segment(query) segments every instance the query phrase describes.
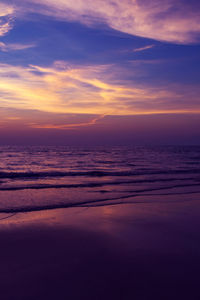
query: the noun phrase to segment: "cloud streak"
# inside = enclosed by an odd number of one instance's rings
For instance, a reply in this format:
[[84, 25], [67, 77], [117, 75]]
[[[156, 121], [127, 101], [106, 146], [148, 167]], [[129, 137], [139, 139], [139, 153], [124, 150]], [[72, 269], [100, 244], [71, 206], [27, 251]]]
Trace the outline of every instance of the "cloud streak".
[[23, 50], [29, 49], [34, 47], [37, 45], [33, 44], [26, 44], [14, 43], [6, 44], [2, 42], [0, 42], [0, 50], [4, 52], [14, 51]]
[[150, 49], [154, 47], [154, 45], [149, 45], [139, 48], [134, 49], [133, 52], [139, 52], [144, 51]]
[[103, 119], [106, 115], [104, 114], [95, 117], [86, 122], [69, 123], [65, 124], [57, 124], [59, 125], [53, 124], [45, 124], [33, 123], [29, 123], [29, 126], [33, 128], [44, 129], [61, 129], [65, 130], [66, 129], [76, 129], [78, 127], [84, 127], [94, 125], [99, 121]]

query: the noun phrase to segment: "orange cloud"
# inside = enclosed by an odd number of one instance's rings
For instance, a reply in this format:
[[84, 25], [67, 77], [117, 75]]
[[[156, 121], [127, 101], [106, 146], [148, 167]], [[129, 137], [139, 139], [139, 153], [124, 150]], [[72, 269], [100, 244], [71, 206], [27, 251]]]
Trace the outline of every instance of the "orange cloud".
[[[98, 116], [86, 121], [80, 122], [76, 125], [73, 123], [52, 124], [51, 122], [47, 122], [41, 126], [51, 126], [62, 128], [66, 128], [90, 125], [94, 124], [105, 115], [131, 115], [161, 113], [173, 113], [196, 112], [200, 111], [198, 98], [199, 92], [198, 88], [178, 86], [173, 85], [164, 87], [151, 87], [144, 84], [139, 86], [131, 82], [122, 80], [119, 76], [124, 70], [115, 69], [115, 66], [106, 65], [98, 66], [70, 66], [65, 62], [56, 62], [51, 67], [31, 66], [27, 67], [17, 66], [13, 66], [6, 64], [0, 64], [0, 82], [1, 108], [46, 112], [56, 114], [81, 114], [96, 115]], [[32, 122], [32, 126], [39, 127], [38, 123]], [[189, 97], [190, 102], [186, 101]]]

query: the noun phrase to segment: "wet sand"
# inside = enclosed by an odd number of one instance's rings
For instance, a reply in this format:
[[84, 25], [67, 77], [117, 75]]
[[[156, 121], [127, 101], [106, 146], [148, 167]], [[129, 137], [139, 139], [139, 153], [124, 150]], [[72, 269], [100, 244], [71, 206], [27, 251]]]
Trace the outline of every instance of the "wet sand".
[[[0, 254], [0, 296], [2, 300], [36, 300], [67, 299], [72, 300], [76, 299], [101, 300], [110, 299], [137, 300], [200, 299], [199, 281], [200, 265], [200, 216], [199, 194], [191, 199], [174, 203], [158, 203], [127, 205], [121, 205], [91, 208], [72, 208], [49, 211], [19, 214], [0, 220], [0, 239], [1, 243]], [[10, 215], [2, 214], [0, 218], [4, 218]]]

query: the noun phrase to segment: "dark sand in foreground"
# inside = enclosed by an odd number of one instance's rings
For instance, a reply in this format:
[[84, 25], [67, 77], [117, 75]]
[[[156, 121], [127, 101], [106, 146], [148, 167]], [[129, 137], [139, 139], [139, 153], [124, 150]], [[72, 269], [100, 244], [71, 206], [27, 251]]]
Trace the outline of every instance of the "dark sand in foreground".
[[[101, 299], [145, 300], [154, 299], [181, 299], [200, 299], [199, 279], [200, 275], [200, 213], [199, 196], [197, 193], [193, 198], [185, 202], [179, 201], [175, 203], [157, 203], [113, 206], [90, 208], [77, 208], [61, 209], [50, 211], [19, 214], [0, 221], [0, 239], [1, 243], [0, 254], [0, 300], [15, 300], [86, 299], [90, 300]], [[3, 213], [0, 218], [7, 217]]]

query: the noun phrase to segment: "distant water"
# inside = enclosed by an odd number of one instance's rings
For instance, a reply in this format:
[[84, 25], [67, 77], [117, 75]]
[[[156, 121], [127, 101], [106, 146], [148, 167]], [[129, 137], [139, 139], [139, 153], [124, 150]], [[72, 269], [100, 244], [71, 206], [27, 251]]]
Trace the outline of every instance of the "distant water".
[[23, 212], [57, 208], [76, 206], [91, 206], [149, 202], [156, 201], [189, 201], [191, 195], [200, 193], [200, 147], [173, 147], [133, 147], [83, 148], [61, 147], [0, 147], [0, 212]]

